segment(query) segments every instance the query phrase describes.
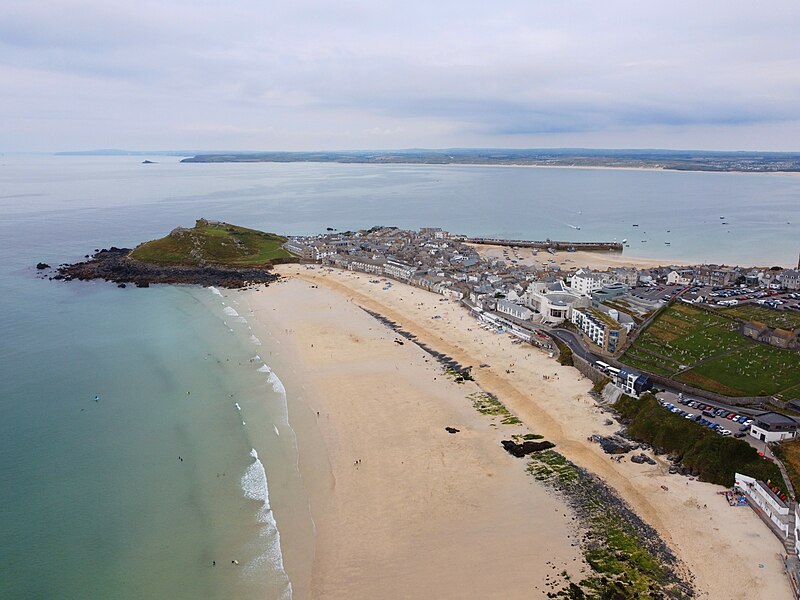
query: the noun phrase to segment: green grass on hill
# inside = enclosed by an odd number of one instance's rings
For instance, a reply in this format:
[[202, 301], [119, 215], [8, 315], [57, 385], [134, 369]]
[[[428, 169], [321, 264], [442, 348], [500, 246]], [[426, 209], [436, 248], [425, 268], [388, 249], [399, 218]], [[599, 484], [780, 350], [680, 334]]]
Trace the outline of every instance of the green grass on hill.
[[779, 394], [800, 384], [800, 353], [760, 344], [740, 334], [737, 316], [728, 310], [716, 313], [681, 303], [676, 303], [664, 309], [639, 336], [621, 359], [630, 366], [661, 375], [672, 376], [691, 385], [730, 396], [758, 396]]
[[271, 233], [267, 233], [224, 223], [210, 223], [200, 218], [193, 229], [178, 228], [163, 238], [144, 243], [133, 250], [131, 257], [140, 261], [164, 265], [187, 265], [196, 266], [201, 264], [235, 266], [265, 266], [278, 259], [290, 258], [291, 254], [281, 247], [287, 238]]
[[800, 440], [795, 439], [785, 441], [772, 447], [776, 456], [783, 462], [796, 493], [800, 493]]
[[755, 304], [746, 304], [722, 310], [722, 314], [733, 316], [740, 319], [748, 321], [754, 321], [763, 323], [770, 327], [791, 330], [791, 331], [800, 328], [800, 312], [795, 312], [787, 310], [778, 310]]
[[630, 349], [637, 349], [640, 359], [649, 354], [653, 364], [663, 369], [677, 371], [683, 366], [689, 366], [722, 352], [747, 345], [751, 342], [738, 333], [738, 322], [680, 303], [675, 303], [664, 310], [641, 334]]
[[753, 345], [707, 362], [679, 376], [678, 379], [691, 383], [700, 383], [700, 387], [728, 395], [737, 396], [760, 396], [773, 395], [796, 386], [800, 383], [800, 352], [759, 344]]
[[759, 456], [755, 448], [741, 440], [730, 437], [724, 437], [697, 423], [674, 414], [663, 408], [652, 394], [645, 394], [638, 400], [623, 394], [613, 407], [629, 422], [628, 431], [633, 438], [678, 454], [682, 464], [696, 473], [701, 480], [729, 487], [733, 485], [736, 472], [766, 481], [770, 480], [785, 492], [786, 488], [777, 465]]

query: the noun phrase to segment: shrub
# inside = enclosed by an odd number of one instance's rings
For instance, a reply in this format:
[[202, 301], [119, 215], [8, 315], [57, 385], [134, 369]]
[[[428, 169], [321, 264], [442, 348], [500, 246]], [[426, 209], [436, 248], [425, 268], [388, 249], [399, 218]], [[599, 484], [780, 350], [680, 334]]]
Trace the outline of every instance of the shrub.
[[676, 454], [683, 466], [696, 473], [701, 480], [729, 487], [733, 485], [736, 471], [763, 481], [770, 480], [785, 492], [786, 488], [778, 467], [760, 456], [755, 448], [741, 440], [722, 436], [699, 424], [674, 414], [663, 408], [652, 394], [645, 394], [638, 400], [626, 395], [621, 396], [614, 407], [628, 423], [628, 433], [635, 439]]

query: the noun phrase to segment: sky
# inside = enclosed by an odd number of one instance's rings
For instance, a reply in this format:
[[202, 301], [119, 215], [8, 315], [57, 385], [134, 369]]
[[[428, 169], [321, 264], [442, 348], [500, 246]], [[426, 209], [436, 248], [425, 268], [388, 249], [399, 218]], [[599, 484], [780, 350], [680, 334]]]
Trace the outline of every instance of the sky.
[[557, 147], [752, 150], [800, 151], [800, 3], [796, 0], [589, 1], [567, 0], [370, 0], [136, 0], [4, 0], [0, 4], [0, 152], [30, 152], [116, 148], [158, 150], [312, 150], [477, 147], [534, 148]]

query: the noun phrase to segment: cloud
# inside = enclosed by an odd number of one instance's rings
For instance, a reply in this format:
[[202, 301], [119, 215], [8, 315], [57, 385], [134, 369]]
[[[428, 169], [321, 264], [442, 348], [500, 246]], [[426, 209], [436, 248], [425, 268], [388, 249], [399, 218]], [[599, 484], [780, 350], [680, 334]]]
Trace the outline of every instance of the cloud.
[[38, 150], [115, 146], [277, 149], [427, 146], [492, 145], [535, 146], [549, 144], [617, 146], [650, 134], [646, 146], [796, 148], [800, 127], [800, 4], [792, 0], [778, 0], [767, 8], [736, 0], [654, 2], [517, 0], [497, 2], [382, 2], [302, 0], [285, 3], [272, 1], [142, 0], [136, 3], [111, 3], [101, 0], [11, 1], [0, 5], [0, 69], [4, 93], [0, 95], [0, 150]]

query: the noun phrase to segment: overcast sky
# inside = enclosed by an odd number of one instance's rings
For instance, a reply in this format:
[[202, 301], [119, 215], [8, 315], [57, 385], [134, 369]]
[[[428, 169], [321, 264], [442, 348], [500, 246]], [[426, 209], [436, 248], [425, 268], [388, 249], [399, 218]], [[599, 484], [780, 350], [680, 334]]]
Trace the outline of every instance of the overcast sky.
[[484, 0], [370, 0], [136, 0], [3, 0], [0, 4], [0, 151], [41, 151], [104, 148], [269, 150], [479, 147], [557, 147], [800, 150], [800, 0], [760, 2], [729, 0], [656, 1]]

